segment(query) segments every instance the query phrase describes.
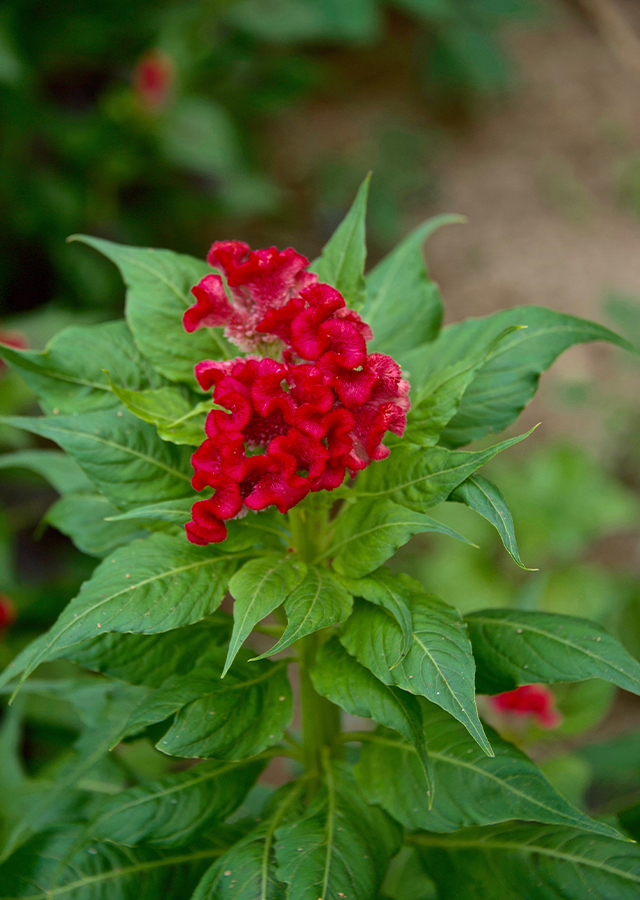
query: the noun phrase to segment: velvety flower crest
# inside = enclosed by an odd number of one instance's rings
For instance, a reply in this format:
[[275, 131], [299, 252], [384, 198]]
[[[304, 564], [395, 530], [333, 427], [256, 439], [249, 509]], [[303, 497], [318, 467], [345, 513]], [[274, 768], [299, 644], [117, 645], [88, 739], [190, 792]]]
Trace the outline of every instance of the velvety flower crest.
[[274, 504], [283, 514], [313, 491], [331, 490], [341, 485], [347, 471], [353, 476], [373, 461], [386, 458], [390, 451], [381, 441], [388, 430], [400, 436], [405, 430], [409, 387], [397, 363], [385, 354], [367, 352], [366, 342], [373, 337], [370, 329], [353, 310], [348, 309], [341, 294], [306, 270], [308, 261], [291, 249], [280, 252], [276, 249], [252, 251], [241, 242], [217, 242], [212, 248], [207, 259], [225, 272], [231, 300], [219, 275], [207, 275], [192, 291], [197, 301], [183, 316], [186, 331], [204, 326], [224, 326], [226, 336], [251, 354], [228, 361], [202, 360], [194, 369], [202, 390], [211, 390], [215, 405], [206, 418], [206, 439], [193, 455], [193, 487], [216, 489], [213, 498], [196, 502], [186, 529], [189, 540], [198, 544], [223, 541], [227, 534], [225, 522], [247, 510], [260, 510]]
[[521, 686], [514, 690], [490, 697], [490, 703], [494, 710], [501, 714], [514, 715], [518, 717], [532, 717], [541, 728], [550, 729], [557, 728], [563, 718], [555, 708], [555, 697], [549, 688], [544, 685], [535, 684]]

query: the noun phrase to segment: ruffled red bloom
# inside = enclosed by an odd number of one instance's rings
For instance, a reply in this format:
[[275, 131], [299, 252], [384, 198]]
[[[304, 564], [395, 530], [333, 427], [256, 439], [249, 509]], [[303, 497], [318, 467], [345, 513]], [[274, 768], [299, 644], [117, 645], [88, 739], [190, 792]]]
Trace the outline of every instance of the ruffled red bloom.
[[522, 686], [514, 690], [490, 697], [490, 704], [496, 712], [504, 714], [512, 714], [519, 717], [529, 716], [535, 719], [540, 727], [547, 729], [556, 728], [560, 723], [562, 718], [560, 714], [555, 708], [555, 697], [549, 688], [543, 685], [532, 684]]
[[202, 326], [225, 326], [225, 334], [246, 350], [268, 349], [277, 359], [252, 355], [225, 362], [204, 360], [194, 368], [202, 389], [212, 390], [215, 407], [208, 415], [205, 429], [207, 438], [192, 456], [194, 489], [214, 488], [214, 497], [194, 504], [192, 521], [185, 526], [189, 540], [202, 545], [226, 538], [225, 522], [245, 509], [260, 510], [273, 504], [284, 514], [310, 492], [340, 487], [348, 470], [351, 475], [390, 453], [381, 441], [388, 431], [402, 436], [406, 424], [409, 384], [402, 377], [400, 368], [388, 355], [367, 353], [366, 342], [373, 337], [370, 329], [353, 310], [348, 309], [341, 294], [306, 271], [307, 261], [292, 250], [280, 252], [275, 249], [254, 251], [239, 242], [214, 243], [207, 260], [224, 271], [232, 299], [228, 298], [220, 275], [208, 275], [192, 290], [198, 302], [185, 313], [184, 321], [187, 332]]

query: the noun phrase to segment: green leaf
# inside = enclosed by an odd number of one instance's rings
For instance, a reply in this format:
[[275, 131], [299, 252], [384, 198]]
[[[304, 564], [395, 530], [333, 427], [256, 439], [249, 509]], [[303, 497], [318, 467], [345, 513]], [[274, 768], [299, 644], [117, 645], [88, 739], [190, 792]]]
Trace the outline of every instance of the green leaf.
[[[208, 358], [232, 358], [237, 355], [235, 349], [223, 337], [220, 329], [204, 328], [190, 335], [183, 329], [182, 316], [193, 301], [189, 289], [213, 270], [203, 261], [166, 250], [128, 247], [97, 238], [75, 235], [72, 239], [85, 243], [102, 253], [117, 265], [127, 286], [126, 319], [139, 350], [158, 372], [173, 381], [181, 381], [196, 386], [193, 369], [195, 362]], [[117, 366], [105, 366], [111, 371], [119, 374]]]
[[409, 370], [412, 386], [417, 389], [434, 372], [474, 355], [478, 346], [490, 340], [512, 325], [527, 326], [504, 339], [489, 361], [482, 367], [464, 395], [460, 408], [443, 433], [441, 443], [450, 447], [457, 447], [478, 439], [490, 432], [499, 432], [513, 422], [535, 394], [540, 376], [564, 350], [575, 344], [595, 340], [605, 340], [631, 352], [637, 352], [633, 346], [610, 330], [598, 324], [541, 307], [525, 306], [496, 313], [486, 318], [470, 320], [445, 328], [428, 353], [416, 349], [404, 363]]
[[407, 654], [410, 648], [413, 634], [412, 627], [411, 611], [406, 600], [406, 592], [391, 571], [385, 567], [381, 567], [364, 578], [357, 579], [341, 576], [342, 581], [351, 593], [385, 609], [394, 619], [402, 630], [403, 641], [399, 649], [398, 661]]
[[497, 486], [487, 478], [476, 474], [468, 477], [449, 495], [448, 500], [464, 504], [475, 511], [493, 525], [499, 534], [504, 546], [516, 564], [527, 571], [537, 571], [525, 567], [520, 558], [517, 546], [512, 516], [503, 495]]
[[113, 550], [128, 543], [135, 538], [144, 537], [147, 533], [140, 521], [114, 522], [105, 520], [117, 514], [117, 509], [111, 505], [105, 497], [96, 493], [68, 493], [51, 506], [45, 515], [44, 520], [62, 533], [68, 536], [81, 551], [93, 556], [102, 557]]
[[125, 790], [101, 805], [99, 813], [87, 827], [85, 840], [104, 840], [132, 847], [142, 843], [158, 847], [173, 847], [186, 846], [197, 832], [222, 822], [240, 805], [264, 766], [264, 761], [243, 763], [201, 763], [185, 771], [171, 773], [160, 780], [146, 783]]
[[354, 577], [362, 577], [378, 567], [388, 559], [415, 534], [429, 532], [442, 533], [468, 543], [461, 535], [433, 519], [386, 499], [381, 502], [371, 503], [357, 502], [340, 515], [330, 548], [324, 555], [333, 558], [333, 566], [339, 574]]
[[514, 331], [519, 330], [517, 325], [506, 329], [486, 345], [481, 345], [480, 350], [458, 362], [435, 371], [421, 388], [412, 391], [411, 397], [412, 405], [408, 415], [408, 423], [403, 439], [427, 448], [437, 444], [443, 430], [458, 410], [464, 393], [478, 371], [492, 356], [503, 340]]
[[272, 849], [273, 835], [269, 833], [269, 823], [258, 827], [234, 845], [206, 872], [190, 900], [285, 900], [284, 886], [276, 878]]
[[340, 768], [327, 766], [323, 788], [300, 819], [279, 828], [276, 834], [277, 877], [288, 885], [287, 897], [294, 900], [333, 900], [343, 894], [352, 900], [371, 900], [376, 897], [390, 858], [399, 850], [400, 835], [397, 826], [380, 810], [369, 806], [363, 801], [355, 787], [346, 778]]
[[452, 835], [419, 834], [410, 838], [418, 850], [425, 869], [437, 884], [439, 900], [460, 900], [464, 897], [475, 897], [487, 900], [564, 900], [636, 900], [640, 887], [640, 849], [634, 844], [586, 833], [577, 829], [545, 825], [539, 826], [512, 823], [493, 827], [464, 829]]
[[440, 329], [443, 312], [442, 303], [437, 285], [430, 279], [425, 265], [422, 248], [424, 243], [433, 232], [443, 225], [465, 222], [464, 216], [444, 215], [426, 221], [412, 232], [366, 276], [366, 300], [361, 315], [373, 330], [374, 339], [370, 349], [388, 354], [404, 366], [407, 352], [435, 339]]
[[56, 410], [62, 413], [76, 413], [116, 406], [118, 402], [112, 393], [103, 369], [107, 368], [117, 373], [120, 380], [126, 387], [135, 390], [162, 386], [163, 380], [137, 349], [125, 322], [120, 320], [96, 325], [65, 328], [49, 342], [44, 352], [11, 348], [0, 344], [0, 357], [15, 368], [35, 393], [47, 413], [51, 414]]
[[[214, 624], [211, 617], [193, 625], [157, 634], [109, 633], [100, 635], [69, 647], [64, 653], [64, 658], [71, 660], [88, 669], [106, 674], [119, 680], [159, 688], [169, 677], [186, 675], [210, 658], [220, 659], [222, 651], [221, 643], [226, 644], [231, 627], [231, 617], [219, 610]], [[222, 627], [218, 618], [228, 619], [228, 627]]]
[[490, 609], [472, 613], [465, 617], [478, 668], [477, 688], [480, 693], [496, 693], [511, 690], [522, 684], [582, 681], [591, 678], [601, 678], [635, 694], [640, 694], [640, 664], [610, 635], [599, 625], [589, 620], [557, 614], [518, 610]]
[[24, 468], [36, 473], [46, 479], [57, 492], [61, 494], [92, 489], [93, 485], [74, 460], [65, 454], [53, 450], [35, 449], [28, 449], [0, 455], [0, 469]]
[[299, 560], [276, 554], [270, 554], [257, 559], [249, 560], [229, 581], [229, 590], [234, 600], [234, 624], [227, 657], [223, 673], [223, 678], [244, 641], [256, 624], [279, 606], [304, 577], [306, 573], [306, 565]]
[[587, 816], [558, 794], [535, 764], [522, 752], [489, 729], [495, 757], [487, 757], [458, 722], [445, 712], [424, 700], [419, 700], [424, 730], [436, 788], [431, 808], [428, 785], [413, 746], [380, 735], [365, 743], [355, 773], [360, 788], [368, 802], [378, 804], [411, 831], [422, 829], [434, 832], [451, 832], [470, 825], [488, 825], [515, 819], [571, 826], [593, 833], [620, 839], [621, 835], [614, 829]]
[[420, 705], [416, 698], [398, 688], [383, 683], [366, 668], [358, 663], [341, 645], [336, 636], [320, 647], [315, 664], [311, 671], [311, 677], [316, 690], [351, 715], [372, 719], [382, 725], [395, 730], [409, 741], [416, 751], [415, 760], [421, 771], [429, 792], [432, 779], [428, 758]]
[[159, 495], [167, 499], [191, 494], [189, 454], [187, 448], [178, 448], [160, 439], [154, 427], [142, 422], [127, 411], [111, 409], [75, 416], [44, 418], [4, 417], [2, 421], [55, 441], [76, 461], [94, 483], [115, 506], [125, 509], [156, 500]]
[[257, 658], [262, 658], [283, 650], [302, 637], [334, 624], [338, 624], [346, 620], [352, 611], [353, 598], [336, 577], [324, 568], [315, 566], [308, 569], [302, 581], [293, 589], [284, 602], [284, 607], [288, 621], [286, 630], [274, 646]]
[[366, 230], [365, 225], [367, 202], [370, 178], [370, 173], [361, 184], [353, 204], [345, 217], [323, 249], [320, 257], [313, 262], [309, 268], [318, 275], [319, 280], [333, 285], [344, 297], [348, 306], [358, 309], [363, 305], [365, 297], [364, 269], [366, 257]]
[[218, 607], [225, 594], [230, 576], [236, 568], [238, 554], [227, 554], [188, 544], [184, 537], [156, 534], [143, 541], [136, 541], [114, 552], [97, 567], [90, 580], [84, 583], [77, 597], [68, 605], [48, 632], [31, 643], [8, 667], [0, 678], [2, 685], [22, 671], [20, 685], [37, 665], [76, 643], [101, 633], [114, 632], [150, 633], [167, 631], [198, 621]]
[[266, 661], [248, 663], [244, 658], [233, 666], [224, 682], [220, 681], [220, 666], [205, 666], [185, 677], [173, 680], [157, 692], [157, 699], [152, 695], [141, 710], [142, 715], [148, 715], [148, 710], [157, 700], [170, 699], [175, 684], [175, 695], [180, 701], [180, 708], [171, 727], [156, 745], [159, 750], [170, 755], [191, 758], [242, 759], [257, 755], [278, 742], [291, 721], [293, 700], [284, 660], [274, 663]]
[[106, 843], [96, 843], [69, 856], [80, 834], [77, 829], [58, 830], [37, 837], [0, 867], [0, 882], [2, 886], [2, 900], [50, 900], [54, 897], [63, 900], [158, 900], [181, 900], [193, 890], [204, 867], [221, 852], [215, 845], [202, 849], [187, 849], [169, 854], [150, 848], [138, 848], [134, 851]]
[[405, 575], [398, 575], [397, 580], [406, 589], [406, 600], [411, 610], [413, 629], [411, 649], [401, 662], [397, 663], [399, 646], [402, 642], [401, 629], [381, 608], [357, 602], [353, 614], [345, 624], [341, 640], [346, 649], [381, 681], [426, 698], [444, 709], [460, 721], [488, 755], [493, 753], [479, 720], [475, 700], [475, 664], [465, 626], [458, 612], [433, 595], [426, 594], [418, 584]]
[[182, 445], [199, 446], [205, 439], [204, 427], [207, 414], [212, 408], [211, 400], [196, 402], [185, 389], [177, 387], [164, 387], [157, 390], [141, 391], [133, 391], [117, 386], [109, 379], [109, 383], [114, 394], [136, 417], [156, 426], [159, 435], [163, 440]]
[[445, 501], [452, 490], [480, 467], [499, 453], [529, 436], [530, 431], [525, 434], [499, 443], [485, 450], [473, 452], [465, 451], [450, 451], [440, 447], [418, 448], [410, 444], [397, 446], [387, 459], [377, 463], [360, 473], [355, 488], [359, 498], [387, 498], [419, 512]]

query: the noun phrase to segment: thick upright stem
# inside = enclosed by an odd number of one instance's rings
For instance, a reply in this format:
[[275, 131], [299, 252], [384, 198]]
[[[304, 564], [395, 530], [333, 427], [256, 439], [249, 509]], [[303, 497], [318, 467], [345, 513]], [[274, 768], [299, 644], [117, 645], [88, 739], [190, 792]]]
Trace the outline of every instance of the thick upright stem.
[[303, 731], [303, 752], [305, 769], [309, 772], [320, 771], [320, 760], [322, 748], [332, 746], [341, 729], [340, 708], [317, 693], [312, 683], [309, 671], [314, 662], [319, 642], [317, 632], [300, 640], [299, 645], [300, 696]]

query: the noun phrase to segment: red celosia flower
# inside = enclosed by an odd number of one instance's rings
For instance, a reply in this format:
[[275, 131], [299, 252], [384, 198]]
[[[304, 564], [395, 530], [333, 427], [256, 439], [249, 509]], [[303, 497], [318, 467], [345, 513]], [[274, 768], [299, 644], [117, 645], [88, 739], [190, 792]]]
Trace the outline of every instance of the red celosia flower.
[[292, 250], [251, 250], [239, 241], [214, 243], [207, 260], [225, 272], [230, 298], [220, 275], [208, 275], [192, 290], [197, 302], [183, 316], [187, 332], [202, 326], [225, 326], [225, 334], [243, 349], [270, 351], [271, 357], [251, 355], [224, 362], [205, 360], [194, 368], [202, 389], [212, 389], [216, 408], [209, 413], [205, 429], [207, 438], [192, 456], [194, 488], [215, 488], [214, 497], [193, 504], [192, 519], [186, 526], [189, 540], [202, 545], [226, 538], [225, 521], [247, 509], [258, 510], [274, 504], [283, 514], [312, 491], [331, 490], [341, 485], [348, 470], [351, 475], [390, 453], [381, 441], [388, 430], [402, 436], [406, 424], [409, 384], [402, 378], [400, 368], [388, 355], [367, 353], [366, 342], [372, 338], [371, 330], [346, 304], [339, 292], [306, 270], [307, 260]]
[[169, 55], [158, 49], [154, 49], [142, 56], [136, 65], [133, 76], [133, 81], [135, 93], [142, 105], [148, 110], [156, 111], [165, 106], [171, 95], [175, 77], [175, 63]]
[[512, 714], [519, 717], [530, 716], [535, 719], [540, 727], [550, 729], [557, 727], [561, 721], [561, 715], [555, 708], [555, 698], [550, 689], [543, 685], [532, 684], [522, 686], [514, 690], [490, 697], [490, 703], [495, 711], [504, 714]]
[[[28, 345], [27, 339], [22, 333], [11, 331], [4, 331], [0, 328], [0, 343], [20, 349], [26, 349]], [[0, 372], [5, 366], [4, 361], [0, 359]]]
[[9, 597], [3, 594], [0, 594], [0, 634], [9, 626], [12, 624], [16, 616], [15, 606]]

